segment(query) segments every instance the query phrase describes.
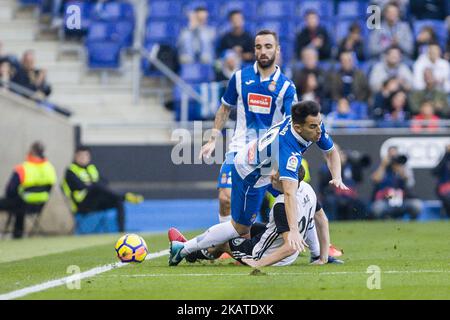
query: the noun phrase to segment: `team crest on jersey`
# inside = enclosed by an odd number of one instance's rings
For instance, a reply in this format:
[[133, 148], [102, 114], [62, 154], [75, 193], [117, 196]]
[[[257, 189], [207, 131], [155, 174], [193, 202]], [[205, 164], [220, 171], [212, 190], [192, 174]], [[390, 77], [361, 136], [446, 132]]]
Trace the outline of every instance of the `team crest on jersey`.
[[232, 239], [232, 243], [234, 246], [238, 246], [242, 244], [245, 240], [244, 238], [234, 238], [236, 239]]
[[274, 81], [272, 81], [269, 85], [268, 87], [269, 91], [274, 92], [276, 89], [276, 82]]
[[292, 171], [296, 172], [297, 170], [298, 162], [298, 158], [296, 156], [292, 156], [288, 158], [286, 169]]
[[227, 174], [225, 173], [223, 173], [221, 177], [221, 182], [222, 184], [226, 184], [227, 182]]
[[247, 100], [249, 111], [256, 113], [263, 114], [270, 114], [272, 101], [272, 96], [265, 95], [252, 93], [248, 93]]

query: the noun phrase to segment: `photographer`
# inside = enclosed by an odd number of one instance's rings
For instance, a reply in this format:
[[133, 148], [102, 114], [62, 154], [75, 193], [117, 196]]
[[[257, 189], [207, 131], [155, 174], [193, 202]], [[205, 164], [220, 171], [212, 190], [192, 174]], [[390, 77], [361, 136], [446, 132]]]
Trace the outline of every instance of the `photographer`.
[[331, 176], [326, 166], [322, 166], [319, 172], [319, 190], [325, 210], [331, 219], [346, 220], [364, 218], [366, 210], [364, 202], [360, 200], [357, 190], [357, 184], [361, 183], [363, 179], [363, 169], [370, 165], [370, 159], [368, 155], [364, 155], [355, 150], [342, 151], [336, 143], [335, 147], [339, 150], [342, 169], [342, 177], [343, 181], [350, 190], [343, 190], [337, 189], [329, 184]]
[[422, 201], [413, 195], [411, 190], [415, 183], [412, 170], [407, 165], [407, 157], [398, 153], [397, 147], [390, 147], [386, 156], [382, 161], [380, 165], [372, 175], [372, 180], [375, 184], [375, 188], [374, 193], [371, 213], [373, 218], [401, 218], [406, 212], [414, 221], [422, 210], [423, 205]]
[[446, 152], [444, 156], [440, 162], [432, 171], [433, 175], [438, 176], [437, 192], [438, 198], [442, 201], [447, 217], [450, 217], [450, 143], [446, 148]]

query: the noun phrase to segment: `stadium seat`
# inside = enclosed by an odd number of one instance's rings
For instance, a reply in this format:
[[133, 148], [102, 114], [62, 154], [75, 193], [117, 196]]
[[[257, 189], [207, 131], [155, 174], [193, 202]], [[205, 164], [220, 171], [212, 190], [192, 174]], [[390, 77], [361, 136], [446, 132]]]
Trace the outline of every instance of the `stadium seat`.
[[227, 20], [228, 15], [230, 11], [236, 10], [240, 10], [243, 14], [245, 18], [247, 21], [253, 19], [257, 14], [256, 15], [257, 9], [257, 3], [254, 1], [234, 0], [230, 0], [232, 1], [224, 1], [221, 5], [219, 11], [220, 16], [223, 20]]
[[146, 26], [145, 39], [145, 43], [156, 42], [160, 42], [171, 43], [173, 44], [176, 40], [180, 32], [180, 26], [179, 21], [175, 20], [158, 20], [148, 19]]
[[21, 0], [19, 1], [21, 6], [39, 6], [41, 5], [43, 1], [41, 0]]
[[184, 64], [181, 66], [180, 77], [184, 80], [189, 83], [195, 83], [208, 82], [214, 80], [214, 71], [212, 66], [207, 64], [194, 63], [190, 64]]
[[307, 10], [314, 10], [318, 13], [321, 18], [332, 17], [334, 14], [334, 6], [333, 1], [323, 0], [302, 0], [298, 2], [298, 7], [296, 11], [297, 15], [302, 19], [304, 15]]
[[122, 45], [124, 47], [128, 48], [133, 46], [134, 32], [134, 26], [133, 22], [129, 21], [121, 21], [114, 23], [115, 33], [118, 40]]
[[[357, 120], [363, 120], [368, 118], [368, 104], [362, 101], [352, 101], [351, 103], [350, 101], [350, 106], [351, 112], [355, 115]], [[333, 101], [331, 105], [331, 112], [335, 112], [337, 108], [337, 101]]]
[[295, 3], [290, 1], [279, 0], [277, 1], [269, 0], [265, 0], [260, 2], [258, 6], [258, 16], [262, 19], [289, 19], [295, 15]]
[[159, 18], [180, 17], [182, 14], [182, 1], [176, 0], [149, 0], [148, 3], [148, 17], [155, 18]]
[[91, 11], [91, 18], [94, 20], [98, 20], [114, 22], [119, 21], [133, 21], [134, 23], [135, 17], [134, 12], [134, 8], [132, 4], [127, 2], [106, 2], [102, 7], [97, 7], [97, 5], [93, 5]]
[[121, 44], [115, 41], [102, 40], [104, 41], [95, 41], [87, 42], [86, 45], [88, 58], [87, 64], [90, 69], [116, 69], [120, 68], [121, 64]]
[[118, 232], [119, 228], [117, 222], [117, 213], [115, 209], [108, 209], [110, 210], [99, 211], [87, 213], [82, 214], [80, 213], [75, 214], [75, 228], [74, 233], [77, 235], [96, 233], [111, 233]]
[[336, 16], [339, 18], [353, 18], [355, 19], [366, 16], [366, 10], [368, 3], [363, 1], [357, 0], [347, 0], [343, 1], [339, 1], [337, 5], [337, 12]]

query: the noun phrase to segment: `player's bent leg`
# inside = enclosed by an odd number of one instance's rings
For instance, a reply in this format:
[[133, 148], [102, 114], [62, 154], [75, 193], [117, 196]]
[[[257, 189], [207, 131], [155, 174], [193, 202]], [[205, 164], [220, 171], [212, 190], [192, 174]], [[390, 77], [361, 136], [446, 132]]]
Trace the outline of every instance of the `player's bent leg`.
[[231, 220], [231, 188], [227, 188], [223, 187], [225, 188], [219, 188], [219, 192], [218, 196], [219, 200], [219, 220], [222, 224], [222, 222], [226, 222]]

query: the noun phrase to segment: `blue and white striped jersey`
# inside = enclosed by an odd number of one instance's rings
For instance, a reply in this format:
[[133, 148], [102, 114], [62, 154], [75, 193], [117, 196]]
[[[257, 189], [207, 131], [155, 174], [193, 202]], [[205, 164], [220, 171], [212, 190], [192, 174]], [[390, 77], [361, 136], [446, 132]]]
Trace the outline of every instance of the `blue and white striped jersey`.
[[283, 120], [285, 116], [290, 115], [291, 106], [297, 102], [296, 88], [292, 81], [283, 74], [277, 65], [276, 70], [269, 78], [261, 79], [257, 66], [257, 62], [252, 66], [246, 67], [234, 73], [221, 100], [224, 105], [237, 108], [237, 118], [235, 132], [229, 147], [229, 152], [236, 152], [240, 150], [249, 142], [262, 136], [273, 125]]
[[[290, 115], [283, 121], [270, 128], [264, 136], [247, 144], [244, 149], [238, 152], [234, 159], [234, 165], [240, 177], [255, 187], [267, 186], [270, 182], [270, 176], [279, 170], [281, 180], [288, 179], [298, 181], [298, 170], [301, 164], [303, 154], [314, 142], [304, 140], [293, 128]], [[334, 145], [333, 141], [326, 131], [323, 122], [321, 125], [322, 133], [317, 145], [321, 150], [326, 152], [331, 151]]]

